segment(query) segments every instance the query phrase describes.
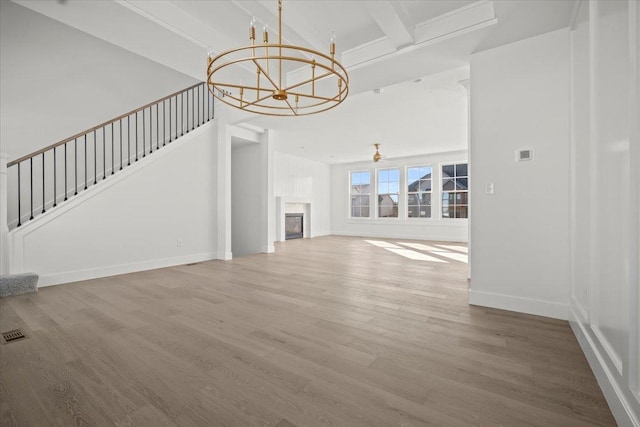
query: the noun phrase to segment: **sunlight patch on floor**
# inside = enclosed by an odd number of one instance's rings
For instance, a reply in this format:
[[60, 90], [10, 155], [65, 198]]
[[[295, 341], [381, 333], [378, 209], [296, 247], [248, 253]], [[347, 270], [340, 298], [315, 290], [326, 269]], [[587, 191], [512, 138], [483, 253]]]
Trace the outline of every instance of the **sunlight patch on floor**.
[[401, 247], [385, 241], [371, 240], [365, 240], [365, 242], [366, 242], [373, 245], [384, 248], [393, 248], [400, 249]]
[[468, 255], [464, 254], [457, 253], [451, 252], [437, 251], [439, 252], [435, 252], [436, 255], [454, 260], [466, 263], [468, 263]]
[[464, 246], [450, 245], [436, 245], [440, 248], [443, 248], [460, 252], [468, 253], [468, 248]]
[[412, 260], [426, 261], [438, 263], [448, 263], [444, 258], [464, 263], [468, 263], [467, 247], [457, 245], [428, 245], [420, 243], [408, 242], [396, 242], [397, 245], [389, 242], [377, 240], [363, 240], [367, 243], [387, 250], [396, 254]]
[[430, 261], [433, 262], [445, 263], [448, 261], [443, 260], [415, 251], [411, 249], [406, 249], [384, 248], [392, 252], [412, 260]]
[[441, 250], [441, 249], [423, 244], [419, 243], [399, 242], [395, 242], [401, 245], [409, 247], [415, 249], [425, 251], [436, 251]]

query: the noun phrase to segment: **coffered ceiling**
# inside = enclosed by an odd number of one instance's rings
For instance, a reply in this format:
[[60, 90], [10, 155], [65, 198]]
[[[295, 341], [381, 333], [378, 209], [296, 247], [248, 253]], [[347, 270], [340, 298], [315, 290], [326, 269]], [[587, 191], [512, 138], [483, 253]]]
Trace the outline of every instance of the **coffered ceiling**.
[[[568, 26], [574, 0], [501, 0], [497, 1], [443, 0], [382, 0], [378, 1], [356, 0], [331, 1], [285, 0], [283, 4], [283, 34], [286, 42], [328, 52], [331, 31], [337, 34], [337, 55], [350, 74], [350, 97], [453, 69], [468, 67], [470, 54]], [[277, 0], [244, 1], [167, 0], [163, 1], [135, 0], [94, 1], [78, 0], [43, 1], [39, 0], [13, 0], [17, 3], [200, 80], [205, 80], [206, 52], [210, 48], [217, 52], [248, 44], [248, 29], [251, 18], [256, 17], [259, 25], [266, 24], [273, 35], [277, 26]], [[286, 134], [287, 123], [281, 118], [267, 120], [239, 114], [236, 120], [276, 129]], [[340, 135], [341, 129], [336, 129], [336, 134], [328, 144], [338, 144], [330, 150], [339, 157]], [[409, 147], [398, 155], [414, 153], [419, 147]], [[326, 161], [345, 161], [356, 160], [349, 156]]]

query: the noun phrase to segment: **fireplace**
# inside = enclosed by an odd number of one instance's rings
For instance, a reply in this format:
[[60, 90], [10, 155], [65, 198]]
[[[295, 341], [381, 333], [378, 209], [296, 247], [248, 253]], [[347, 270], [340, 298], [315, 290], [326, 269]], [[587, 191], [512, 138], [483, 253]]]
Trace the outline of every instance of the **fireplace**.
[[285, 240], [300, 238], [303, 238], [303, 213], [285, 213]]

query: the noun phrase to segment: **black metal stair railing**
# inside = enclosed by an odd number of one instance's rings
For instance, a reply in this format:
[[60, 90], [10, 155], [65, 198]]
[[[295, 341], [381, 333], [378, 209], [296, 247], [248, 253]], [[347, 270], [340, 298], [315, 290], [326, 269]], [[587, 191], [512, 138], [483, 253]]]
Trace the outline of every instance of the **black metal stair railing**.
[[9, 224], [17, 227], [74, 196], [145, 157], [214, 118], [213, 99], [208, 90], [205, 82], [201, 82], [127, 113], [8, 163], [9, 182], [17, 184], [9, 190], [16, 203], [9, 203]]

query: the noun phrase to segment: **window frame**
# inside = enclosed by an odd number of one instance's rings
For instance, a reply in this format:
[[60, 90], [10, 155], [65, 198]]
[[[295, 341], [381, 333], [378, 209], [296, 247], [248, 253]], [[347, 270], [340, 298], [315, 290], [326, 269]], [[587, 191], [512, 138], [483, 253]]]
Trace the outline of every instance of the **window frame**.
[[[435, 192], [434, 191], [435, 173], [434, 168], [432, 164], [418, 164], [416, 165], [409, 165], [405, 166], [405, 183], [404, 187], [406, 191], [404, 193], [406, 210], [405, 215], [405, 219], [412, 221], [412, 222], [417, 220], [424, 221], [432, 221], [438, 217], [433, 215], [434, 211], [435, 203], [434, 196]], [[431, 169], [431, 188], [428, 192], [430, 195], [430, 216], [426, 217], [410, 217], [409, 214], [409, 194], [418, 194], [421, 192], [409, 192], [409, 187], [410, 183], [409, 176], [409, 169], [414, 168], [427, 168], [427, 167]], [[424, 191], [421, 193], [425, 193]]]
[[[371, 211], [372, 213], [372, 206], [371, 202], [372, 190], [373, 189], [371, 181], [371, 169], [360, 169], [358, 170], [352, 170], [348, 171], [348, 187], [349, 185], [348, 194], [348, 218], [355, 220], [371, 220], [372, 218]], [[353, 185], [353, 173], [369, 173], [369, 193], [365, 194], [369, 196], [369, 215], [365, 217], [366, 216], [353, 216], [352, 196], [353, 198], [354, 194], [352, 193]]]
[[[375, 207], [375, 219], [384, 221], [395, 220], [395, 221], [403, 219], [401, 214], [402, 204], [402, 194], [403, 196], [402, 187], [403, 180], [402, 173], [402, 166], [391, 166], [387, 167], [374, 169], [375, 177], [374, 197]], [[389, 171], [393, 170], [398, 172], [398, 193], [382, 193], [385, 195], [397, 195], [397, 216], [387, 216], [381, 217], [379, 214], [379, 195], [380, 197], [379, 188], [379, 171]], [[391, 181], [387, 181], [388, 184]]]
[[[469, 161], [462, 160], [460, 161], [439, 162], [439, 195], [439, 219], [444, 220], [468, 220], [470, 216], [470, 178], [469, 171], [470, 173]], [[444, 191], [444, 176], [443, 167], [448, 166], [454, 166], [465, 164], [467, 168], [467, 174], [464, 176], [467, 180], [467, 189], [464, 191]], [[463, 218], [455, 217], [447, 217], [443, 215], [444, 205], [444, 193], [467, 193], [467, 203], [459, 206], [467, 206], [467, 216]], [[454, 182], [458, 175], [453, 176]]]

